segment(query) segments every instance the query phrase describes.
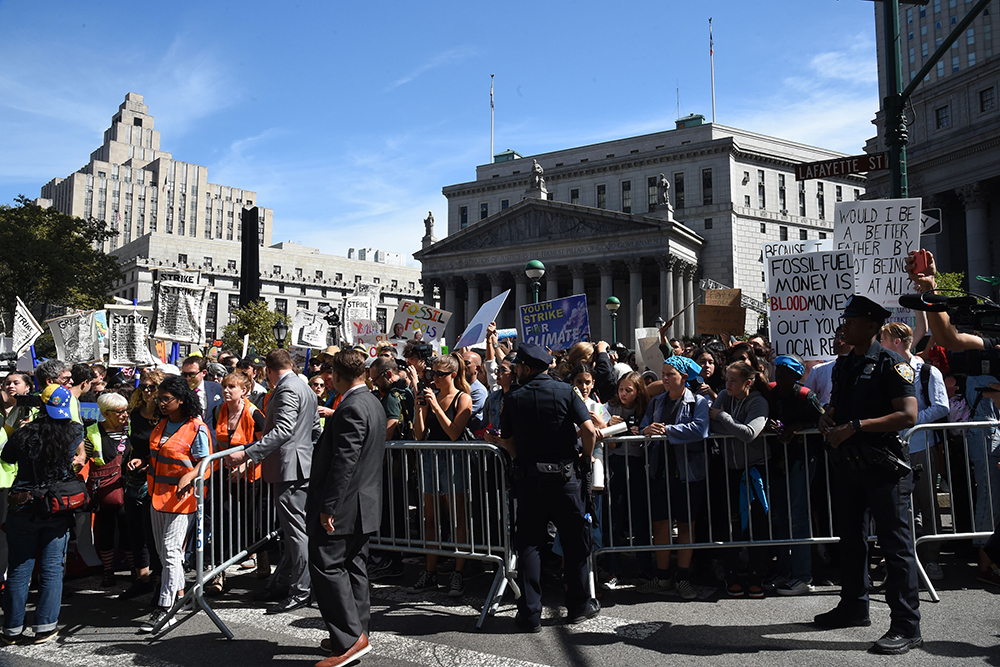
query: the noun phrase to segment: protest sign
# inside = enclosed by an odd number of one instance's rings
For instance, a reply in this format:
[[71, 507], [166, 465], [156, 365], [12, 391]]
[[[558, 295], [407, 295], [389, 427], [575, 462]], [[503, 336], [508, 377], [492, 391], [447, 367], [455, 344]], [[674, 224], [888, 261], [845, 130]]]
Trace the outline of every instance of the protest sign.
[[447, 324], [453, 313], [408, 300], [402, 300], [395, 310], [390, 330], [395, 331], [397, 324], [403, 324], [402, 338], [406, 340], [414, 339], [414, 334], [419, 332], [423, 340], [430, 342], [444, 336]]
[[366, 336], [372, 337], [383, 333], [375, 320], [361, 318], [363, 319], [350, 319], [345, 322], [345, 327], [346, 339], [349, 344], [357, 344], [359, 337]]
[[153, 311], [152, 307], [127, 306], [111, 304], [105, 306], [108, 320], [108, 362], [109, 366], [132, 367], [142, 367], [156, 365], [148, 346], [149, 327], [152, 321]]
[[169, 267], [154, 268], [152, 277], [155, 282], [162, 282], [167, 281], [184, 283], [192, 286], [199, 285], [201, 272], [196, 269], [188, 269]]
[[742, 293], [741, 289], [711, 289], [704, 291], [705, 301], [705, 305], [724, 306], [740, 306]]
[[99, 310], [95, 312], [95, 323], [99, 349], [99, 355], [103, 358], [108, 352], [108, 324], [106, 310]]
[[696, 308], [696, 331], [700, 334], [719, 334], [723, 333], [742, 334], [746, 327], [746, 309], [741, 306], [722, 306], [698, 304]]
[[456, 344], [456, 348], [470, 347], [484, 341], [486, 337], [486, 330], [490, 323], [495, 321], [510, 291], [509, 289], [483, 304], [472, 319]]
[[327, 337], [329, 325], [322, 314], [303, 309], [297, 309], [292, 319], [292, 344], [306, 348], [325, 348], [327, 344]]
[[664, 358], [663, 354], [659, 348], [659, 331], [657, 327], [635, 328], [636, 350], [636, 357], [637, 365], [640, 370], [649, 369], [659, 373], [662, 367]]
[[904, 264], [909, 251], [919, 249], [919, 232], [921, 213], [921, 199], [913, 198], [864, 201], [839, 202], [835, 204], [834, 236], [835, 250], [851, 250], [855, 265], [856, 277], [856, 293], [867, 297], [883, 306], [897, 306], [899, 296], [910, 293], [908, 278]]
[[208, 301], [206, 287], [171, 281], [162, 281], [154, 284], [154, 316], [151, 337], [183, 343], [191, 343], [201, 345], [204, 341], [205, 323]]
[[86, 311], [52, 319], [45, 322], [48, 326], [52, 334], [58, 358], [69, 363], [90, 363], [100, 359], [100, 351], [95, 322], [94, 311]]
[[345, 297], [343, 303], [343, 312], [341, 320], [346, 339], [350, 342], [349, 322], [361, 320], [375, 320], [375, 314], [374, 301], [370, 295], [356, 295]]
[[553, 351], [567, 349], [576, 343], [590, 338], [589, 317], [586, 296], [581, 294], [533, 304], [528, 304], [520, 306], [520, 317], [522, 342], [537, 344]]
[[765, 261], [771, 257], [780, 255], [799, 254], [803, 254], [809, 252], [814, 252], [829, 251], [834, 249], [832, 239], [810, 239], [810, 240], [767, 242], [762, 243], [762, 261]]
[[43, 332], [43, 328], [39, 325], [21, 299], [16, 296], [16, 304], [13, 318], [12, 335], [12, 351], [19, 356], [29, 349]]
[[769, 328], [772, 345], [778, 355], [795, 353], [805, 360], [827, 360], [835, 357], [832, 346], [834, 333], [840, 317], [849, 297], [854, 294], [854, 262], [850, 251], [838, 250], [796, 255], [781, 255], [769, 258], [766, 264], [771, 287]]

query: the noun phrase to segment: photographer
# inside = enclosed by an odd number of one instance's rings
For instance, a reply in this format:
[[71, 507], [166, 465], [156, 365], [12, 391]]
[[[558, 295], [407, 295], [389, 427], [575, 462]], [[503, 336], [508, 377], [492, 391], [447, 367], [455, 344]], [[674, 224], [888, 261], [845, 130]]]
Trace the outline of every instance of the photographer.
[[404, 347], [402, 355], [406, 362], [407, 366], [402, 376], [409, 386], [414, 396], [419, 396], [425, 386], [434, 386], [429, 376], [431, 372], [430, 361], [434, 356], [434, 351], [430, 344], [422, 341], [413, 340], [407, 343]]
[[[990, 518], [1000, 516], [1000, 491], [994, 491], [991, 499], [989, 490], [1000, 488], [1000, 434], [994, 429], [969, 429], [968, 434], [968, 450], [976, 480], [975, 531], [982, 532], [997, 528], [990, 525]], [[981, 336], [973, 333], [959, 332], [947, 311], [927, 310], [926, 314], [928, 326], [937, 344], [953, 352], [1000, 349], [1000, 338]], [[974, 406], [972, 421], [993, 419], [1000, 410], [1000, 390], [996, 376], [970, 373], [966, 383], [965, 393]], [[917, 272], [916, 252], [911, 252], [906, 261], [907, 272], [918, 293], [922, 295], [936, 289], [936, 266], [932, 252], [926, 251], [926, 269]], [[978, 580], [1000, 586], [1000, 570], [984, 549], [985, 541], [977, 538], [972, 544], [980, 547], [978, 561]], [[997, 411], [992, 409], [983, 399], [990, 399]]]

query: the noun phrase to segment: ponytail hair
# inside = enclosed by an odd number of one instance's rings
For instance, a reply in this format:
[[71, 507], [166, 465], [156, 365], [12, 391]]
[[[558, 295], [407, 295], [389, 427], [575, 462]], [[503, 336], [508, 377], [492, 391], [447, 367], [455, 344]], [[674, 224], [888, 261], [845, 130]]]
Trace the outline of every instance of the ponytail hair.
[[763, 378], [760, 372], [749, 363], [744, 361], [738, 361], [730, 364], [726, 367], [726, 372], [732, 371], [736, 373], [746, 381], [752, 379], [753, 382], [749, 391], [756, 391], [766, 398], [770, 395], [770, 389], [768, 384]]

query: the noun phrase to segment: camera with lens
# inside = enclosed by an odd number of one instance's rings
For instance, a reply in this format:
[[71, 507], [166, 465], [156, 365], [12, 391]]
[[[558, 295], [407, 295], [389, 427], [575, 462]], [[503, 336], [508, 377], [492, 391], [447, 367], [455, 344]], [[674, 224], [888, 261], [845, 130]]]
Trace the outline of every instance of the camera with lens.
[[[900, 306], [916, 310], [930, 312], [947, 312], [951, 322], [959, 331], [993, 334], [1000, 334], [1000, 307], [988, 299], [968, 293], [958, 296], [949, 296], [932, 291], [917, 295], [904, 295], [899, 298]], [[989, 375], [1000, 377], [1000, 351], [993, 349], [982, 350], [948, 351], [949, 368], [952, 373], [972, 376]]]

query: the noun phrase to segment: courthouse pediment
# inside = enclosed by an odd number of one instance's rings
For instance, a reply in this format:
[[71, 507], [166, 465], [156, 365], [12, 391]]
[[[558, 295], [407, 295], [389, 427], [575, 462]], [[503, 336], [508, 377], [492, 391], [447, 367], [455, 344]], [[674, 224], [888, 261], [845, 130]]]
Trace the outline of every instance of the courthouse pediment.
[[441, 255], [476, 251], [492, 248], [509, 248], [521, 245], [567, 241], [575, 242], [626, 235], [663, 232], [674, 227], [672, 223], [637, 217], [628, 214], [540, 199], [526, 199], [415, 254], [415, 258], [422, 261]]

